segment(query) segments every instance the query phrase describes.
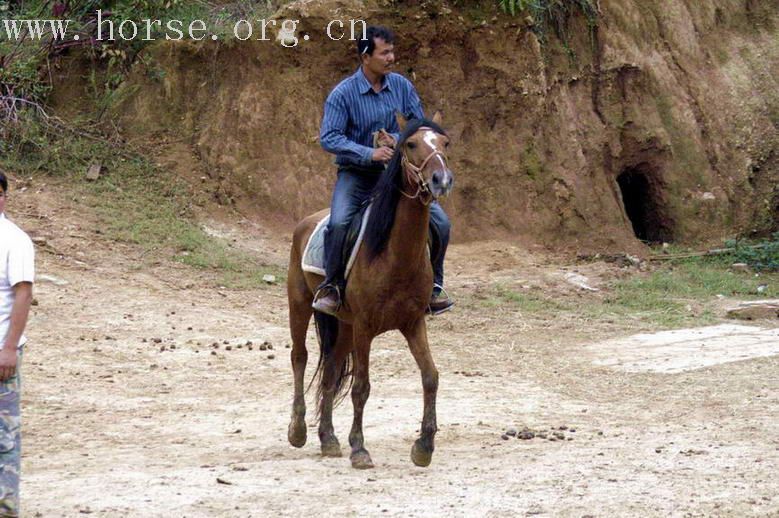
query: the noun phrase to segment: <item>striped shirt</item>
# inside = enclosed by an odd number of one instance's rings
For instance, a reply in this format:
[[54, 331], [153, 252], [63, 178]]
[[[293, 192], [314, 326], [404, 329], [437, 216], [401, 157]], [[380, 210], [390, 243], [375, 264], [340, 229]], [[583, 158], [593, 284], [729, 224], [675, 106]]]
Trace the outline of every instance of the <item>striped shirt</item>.
[[376, 93], [360, 67], [355, 73], [339, 83], [328, 96], [325, 105], [320, 131], [320, 143], [325, 150], [336, 155], [335, 163], [341, 166], [348, 165], [381, 170], [384, 164], [372, 161], [373, 145], [373, 133], [384, 128], [397, 139], [399, 135], [399, 131], [394, 112], [399, 111], [407, 118], [422, 118], [424, 114], [419, 97], [412, 83], [400, 74], [390, 73], [382, 78], [382, 89]]

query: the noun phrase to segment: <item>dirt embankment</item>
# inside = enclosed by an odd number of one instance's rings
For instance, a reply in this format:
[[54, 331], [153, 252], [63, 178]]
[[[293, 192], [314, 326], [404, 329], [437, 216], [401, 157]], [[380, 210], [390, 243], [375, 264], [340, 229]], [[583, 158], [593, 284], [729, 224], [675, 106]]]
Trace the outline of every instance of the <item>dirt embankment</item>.
[[456, 239], [503, 237], [581, 250], [642, 250], [639, 240], [700, 242], [738, 233], [766, 232], [779, 227], [779, 136], [779, 58], [778, 15], [769, 2], [724, 0], [701, 2], [694, 0], [601, 0], [597, 27], [590, 31], [585, 17], [574, 17], [568, 24], [566, 44], [551, 33], [543, 44], [532, 30], [533, 19], [500, 15], [493, 6], [460, 8], [441, 2], [408, 2], [394, 9], [356, 0], [317, 0], [289, 3], [275, 17], [301, 19], [297, 35], [311, 37], [294, 48], [282, 48], [277, 42], [161, 42], [145, 50], [126, 84], [119, 117], [128, 135], [159, 136], [158, 142], [170, 142], [176, 172], [206, 177], [202, 184], [223, 202], [285, 224], [327, 205], [334, 175], [331, 159], [317, 144], [318, 128], [327, 91], [357, 66], [351, 41], [332, 42], [323, 31], [329, 20], [359, 18], [392, 26], [398, 31], [398, 71], [414, 79], [427, 110], [441, 108], [456, 145], [451, 155], [458, 185], [446, 207], [454, 220]]

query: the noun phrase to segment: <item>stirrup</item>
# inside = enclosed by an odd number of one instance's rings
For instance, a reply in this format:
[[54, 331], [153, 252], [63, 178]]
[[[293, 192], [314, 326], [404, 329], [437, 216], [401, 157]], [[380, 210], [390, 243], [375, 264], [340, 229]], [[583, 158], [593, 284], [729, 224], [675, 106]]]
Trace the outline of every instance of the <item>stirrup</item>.
[[340, 311], [343, 304], [343, 300], [340, 288], [336, 282], [331, 284], [326, 284], [318, 288], [314, 294], [313, 303], [316, 303], [320, 298], [323, 292], [326, 294], [329, 289], [335, 291], [338, 302], [336, 307], [336, 311]]
[[434, 284], [434, 292], [437, 287], [449, 302], [449, 305], [441, 309], [435, 310], [428, 304], [426, 310], [426, 314], [433, 316], [439, 315], [452, 309], [454, 303], [449, 296], [448, 293], [444, 287], [438, 284]]

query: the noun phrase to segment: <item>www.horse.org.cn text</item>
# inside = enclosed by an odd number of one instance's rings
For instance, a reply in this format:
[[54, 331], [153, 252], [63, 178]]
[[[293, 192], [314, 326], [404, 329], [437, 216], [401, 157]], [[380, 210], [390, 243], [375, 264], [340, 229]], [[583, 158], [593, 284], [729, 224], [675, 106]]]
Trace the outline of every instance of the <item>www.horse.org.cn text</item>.
[[[210, 30], [204, 20], [193, 20], [187, 23], [181, 20], [173, 19], [165, 21], [159, 19], [121, 20], [112, 18], [101, 10], [95, 11], [96, 35], [88, 37], [95, 41], [129, 41], [136, 40], [149, 41], [160, 40], [179, 41], [185, 39], [200, 41], [208, 39], [215, 41], [221, 37]], [[253, 20], [241, 19], [232, 24], [232, 36], [241, 41], [258, 41], [275, 42], [286, 48], [297, 47], [302, 41], [310, 41], [309, 33], [298, 33], [299, 19], [257, 19]], [[54, 40], [65, 41], [77, 41], [85, 35], [69, 30], [72, 19], [3, 19], [0, 28], [0, 40], [17, 41], [27, 36], [34, 40], [40, 40], [51, 36]], [[322, 29], [328, 39], [333, 41], [365, 39], [367, 25], [364, 20], [337, 20], [332, 20]], [[229, 37], [229, 32], [222, 31], [223, 37]]]

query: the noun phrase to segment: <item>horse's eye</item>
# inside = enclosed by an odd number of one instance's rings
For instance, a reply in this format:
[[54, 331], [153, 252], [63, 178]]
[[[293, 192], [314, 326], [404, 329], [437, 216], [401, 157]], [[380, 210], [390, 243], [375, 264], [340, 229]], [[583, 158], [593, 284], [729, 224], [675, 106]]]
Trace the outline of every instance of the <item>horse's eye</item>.
[[411, 149], [415, 149], [416, 147], [416, 143], [412, 142], [409, 142], [407, 145], [408, 148]]
[[450, 143], [448, 140], [446, 143], [445, 141], [444, 147], [447, 148], [448, 148]]

